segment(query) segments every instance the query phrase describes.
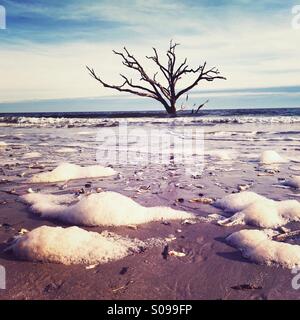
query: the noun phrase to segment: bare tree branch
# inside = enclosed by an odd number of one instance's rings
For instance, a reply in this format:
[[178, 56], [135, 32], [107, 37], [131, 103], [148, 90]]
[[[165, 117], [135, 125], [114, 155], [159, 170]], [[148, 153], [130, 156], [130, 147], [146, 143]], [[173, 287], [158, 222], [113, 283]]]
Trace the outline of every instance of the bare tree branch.
[[[118, 85], [111, 85], [106, 83], [99, 78], [95, 73], [95, 71], [87, 66], [86, 67], [89, 71], [91, 76], [98, 81], [105, 87], [117, 90], [121, 92], [126, 92], [134, 94], [145, 97], [148, 97], [156, 99], [157, 98], [155, 95], [155, 94], [136, 91], [131, 89], [125, 88], [124, 87], [127, 82], [125, 79], [125, 81], [122, 85], [116, 86]], [[143, 88], [143, 90], [148, 90], [145, 88]]]
[[[216, 79], [221, 79], [226, 80], [226, 78], [222, 76], [219, 76], [219, 71], [214, 67], [206, 71], [205, 72], [206, 63], [206, 61], [203, 66], [200, 69], [198, 68], [200, 71], [199, 75], [198, 76], [192, 84], [178, 92], [176, 96], [176, 98], [177, 100], [180, 96], [189, 91], [193, 88], [198, 85], [198, 84], [201, 80], [212, 81]], [[198, 72], [191, 69], [186, 72], [194, 72], [192, 73]]]
[[[158, 71], [151, 78], [147, 73], [139, 61], [124, 47], [124, 52], [120, 52], [113, 50], [113, 53], [121, 57], [122, 59], [122, 64], [126, 67], [135, 70], [140, 76], [140, 81], [141, 81], [149, 85], [149, 87], [133, 83], [131, 79], [129, 80], [127, 76], [120, 74], [124, 81], [121, 85], [115, 85], [109, 84], [104, 81], [95, 73], [94, 69], [87, 67], [91, 76], [99, 82], [105, 87], [120, 91], [121, 92], [126, 92], [140, 96], [154, 99], [163, 104], [168, 113], [176, 114], [176, 102], [180, 97], [198, 85], [201, 80], [212, 81], [219, 79], [227, 79], [221, 75], [216, 67], [206, 70], [206, 62], [196, 68], [190, 68], [187, 63], [187, 58], [176, 68], [176, 48], [179, 44], [175, 43], [171, 40], [166, 54], [167, 56], [167, 66], [164, 66], [161, 62], [157, 50], [153, 47], [154, 56], [146, 56], [146, 58], [153, 61], [159, 69], [164, 78], [167, 82], [167, 86], [165, 86], [157, 80]], [[198, 74], [191, 84], [184, 88], [178, 91], [176, 91], [177, 82], [184, 76], [190, 74]], [[207, 102], [207, 101], [198, 107], [196, 114]], [[182, 103], [181, 110], [185, 108]], [[186, 103], [188, 100], [188, 94], [186, 97]]]
[[205, 103], [206, 105], [209, 101], [210, 100], [206, 100], [204, 103], [200, 104], [195, 112], [197, 114], [201, 108], [205, 106]]

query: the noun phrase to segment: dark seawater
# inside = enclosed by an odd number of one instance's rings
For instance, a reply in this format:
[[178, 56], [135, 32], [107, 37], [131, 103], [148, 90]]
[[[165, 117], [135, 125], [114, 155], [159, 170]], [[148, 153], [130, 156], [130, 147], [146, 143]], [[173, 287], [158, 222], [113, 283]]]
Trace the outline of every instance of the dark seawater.
[[[0, 113], [0, 118], [5, 118], [9, 122], [9, 118], [30, 117], [46, 117], [61, 118], [59, 117], [68, 118], [110, 118], [143, 117], [151, 117], [166, 118], [171, 117], [165, 113], [167, 112], [163, 111], [120, 111], [106, 112], [108, 111], [96, 112], [35, 112], [13, 113]], [[178, 113], [177, 117], [193, 117], [216, 116], [286, 116], [300, 116], [300, 108], [260, 108], [254, 109], [222, 109], [206, 110], [202, 110], [197, 114], [193, 114], [189, 111], [184, 111]]]

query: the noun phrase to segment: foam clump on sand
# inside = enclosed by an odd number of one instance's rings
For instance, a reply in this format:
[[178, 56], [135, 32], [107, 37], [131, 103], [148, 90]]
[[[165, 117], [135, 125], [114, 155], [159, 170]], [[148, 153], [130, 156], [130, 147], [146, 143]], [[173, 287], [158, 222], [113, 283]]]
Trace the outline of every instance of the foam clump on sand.
[[231, 226], [239, 224], [248, 224], [258, 226], [264, 228], [275, 228], [286, 224], [291, 221], [300, 221], [300, 202], [293, 200], [275, 201], [252, 192], [243, 192], [225, 196], [224, 198], [216, 201], [214, 205], [228, 212], [234, 213], [230, 218], [219, 220], [218, 224], [226, 226]]
[[227, 160], [231, 160], [235, 158], [236, 156], [235, 152], [232, 150], [228, 149], [217, 149], [215, 150], [211, 150], [207, 151], [207, 153], [209, 156], [218, 160], [222, 160], [226, 161]]
[[283, 183], [285, 185], [296, 189], [300, 189], [300, 176], [293, 176], [293, 177], [289, 179]]
[[41, 154], [38, 152], [27, 152], [29, 153], [25, 153], [23, 156], [24, 159], [29, 159], [41, 157]]
[[2, 141], [0, 141], [0, 149], [2, 147], [6, 147], [7, 145], [7, 143]]
[[214, 204], [215, 206], [224, 210], [227, 212], [235, 212], [240, 211], [244, 209], [254, 202], [262, 200], [267, 198], [250, 191], [246, 191], [244, 192], [237, 193], [231, 194], [226, 196], [221, 199], [218, 199]]
[[225, 239], [229, 244], [237, 248], [241, 251], [243, 256], [256, 263], [270, 265], [274, 265], [274, 264], [291, 269], [296, 266], [300, 266], [300, 246], [276, 241], [272, 240], [270, 233], [266, 231], [252, 230], [244, 230], [233, 233]]
[[62, 181], [76, 179], [88, 178], [99, 177], [111, 176], [116, 174], [116, 171], [111, 168], [98, 165], [83, 167], [73, 164], [67, 163], [63, 163], [53, 170], [49, 172], [45, 172], [36, 174], [30, 179], [30, 182], [37, 183], [57, 182]]
[[133, 224], [139, 224], [166, 219], [183, 219], [194, 218], [193, 214], [183, 211], [176, 210], [166, 207], [144, 207], [128, 197], [115, 192], [104, 192], [100, 193], [96, 193], [85, 196], [78, 201], [73, 197], [62, 195], [52, 195], [33, 193], [22, 196], [22, 200], [31, 205], [31, 210], [36, 213], [40, 214], [41, 217], [46, 218], [57, 219], [72, 224], [87, 226], [117, 226]]
[[72, 153], [78, 151], [74, 148], [62, 147], [63, 148], [56, 149], [55, 152], [60, 153]]
[[288, 161], [280, 155], [275, 151], [271, 150], [265, 150], [267, 151], [263, 151], [260, 157], [260, 162], [261, 164], [265, 164], [267, 165], [269, 164], [284, 163]]
[[67, 228], [57, 227], [42, 226], [27, 233], [16, 240], [9, 248], [17, 258], [24, 260], [45, 262], [60, 263], [67, 265], [74, 264], [99, 264], [123, 258], [133, 252], [139, 252], [146, 244], [140, 240], [125, 238], [109, 232], [105, 231], [100, 234], [95, 232], [89, 232], [83, 229], [76, 227], [71, 227]]
[[34, 206], [36, 205], [36, 210], [33, 210], [37, 212], [42, 211], [37, 208], [42, 208], [42, 207], [44, 203], [46, 207], [50, 204], [52, 205], [69, 204], [75, 201], [76, 202], [77, 200], [75, 196], [71, 194], [56, 195], [48, 194], [37, 193], [33, 192], [35, 193], [29, 193], [22, 196], [21, 195], [21, 199], [25, 201], [27, 203]]

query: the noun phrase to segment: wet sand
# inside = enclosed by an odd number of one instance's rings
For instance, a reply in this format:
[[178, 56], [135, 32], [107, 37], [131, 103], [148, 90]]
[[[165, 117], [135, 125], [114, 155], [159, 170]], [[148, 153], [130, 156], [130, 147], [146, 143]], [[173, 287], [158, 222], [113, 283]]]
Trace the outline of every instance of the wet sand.
[[[18, 195], [25, 194], [29, 186], [25, 181], [21, 182], [1, 183], [0, 202], [0, 241], [1, 245], [0, 264], [6, 268], [7, 276], [7, 289], [0, 291], [0, 299], [299, 299], [299, 292], [291, 287], [292, 271], [278, 267], [271, 267], [252, 263], [242, 257], [240, 252], [225, 243], [226, 235], [249, 226], [224, 227], [211, 223], [200, 221], [192, 225], [184, 225], [179, 221], [173, 221], [168, 224], [157, 222], [140, 225], [135, 230], [128, 227], [90, 228], [84, 229], [96, 231], [109, 230], [121, 235], [143, 240], [152, 237], [166, 238], [172, 233], [177, 239], [169, 243], [169, 250], [185, 252], [185, 257], [162, 256], [163, 246], [146, 249], [143, 253], [131, 255], [123, 259], [96, 266], [92, 270], [83, 265], [66, 266], [58, 264], [20, 261], [10, 254], [1, 252], [7, 246], [6, 241], [22, 228], [31, 230], [42, 225], [55, 226], [59, 225], [66, 226], [56, 221], [46, 221], [31, 213], [26, 205], [20, 202]], [[199, 216], [205, 216], [210, 213], [221, 213], [221, 211], [210, 205], [189, 202], [190, 199], [201, 196], [218, 198], [237, 191], [237, 184], [253, 182], [252, 191], [277, 199], [290, 199], [293, 191], [272, 186], [288, 167], [288, 164], [282, 165], [280, 173], [259, 177], [254, 163], [240, 164], [237, 171], [204, 171], [201, 177], [196, 179], [186, 173], [180, 165], [152, 165], [142, 168], [143, 175], [134, 175], [134, 167], [114, 167], [122, 176], [102, 179], [83, 179], [70, 182], [64, 190], [60, 190], [61, 183], [30, 185], [34, 190], [38, 189], [52, 193], [73, 193], [90, 181], [93, 189], [100, 187], [104, 190], [118, 191], [146, 206], [163, 205], [192, 212]], [[150, 186], [148, 190], [140, 192], [140, 186]], [[297, 224], [293, 223], [292, 228], [297, 228]], [[13, 189], [15, 194], [8, 193]], [[179, 202], [178, 198], [185, 199]]]

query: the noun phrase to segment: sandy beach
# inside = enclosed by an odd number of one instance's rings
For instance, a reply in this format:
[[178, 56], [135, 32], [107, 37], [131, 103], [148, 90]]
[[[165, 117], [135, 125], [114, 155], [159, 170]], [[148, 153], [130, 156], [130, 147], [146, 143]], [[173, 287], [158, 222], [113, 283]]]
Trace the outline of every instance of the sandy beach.
[[[300, 94], [299, 71], [300, 1], [280, 1], [134, 0], [80, 0], [58, 1], [5, 0], [0, 3], [0, 284], [0, 302], [9, 305], [8, 314], [16, 310], [31, 316], [24, 306], [39, 300], [68, 303], [68, 312], [76, 310], [69, 302], [95, 300], [96, 315], [105, 318], [178, 317], [201, 317], [206, 304], [210, 316], [214, 310], [227, 313], [223, 301], [228, 301], [231, 314], [236, 311], [235, 304], [274, 300], [278, 308], [282, 300], [300, 300]], [[91, 309], [79, 306], [85, 317]], [[11, 305], [21, 301], [23, 306], [18, 308]], [[221, 307], [213, 307], [221, 299]], [[245, 306], [244, 313], [253, 309]], [[272, 305], [270, 311], [278, 311]]]
[[[240, 117], [239, 124], [234, 118], [225, 123], [217, 122], [218, 118], [182, 118], [172, 119], [136, 118], [130, 122], [129, 130], [142, 129], [147, 132], [155, 127], [161, 129], [165, 134], [178, 135], [195, 126], [203, 128], [204, 146], [203, 162], [192, 156], [188, 164], [176, 162], [171, 156], [169, 163], [149, 162], [141, 165], [128, 163], [113, 163], [111, 158], [107, 157], [100, 164], [96, 155], [99, 145], [99, 134], [103, 136], [120, 124], [121, 119], [95, 120], [91, 126], [88, 121], [77, 121], [83, 125], [78, 127], [76, 120], [49, 119], [25, 120], [21, 123], [2, 122], [0, 141], [4, 142], [0, 150], [1, 164], [0, 205], [0, 264], [6, 268], [6, 290], [0, 290], [0, 299], [223, 299], [298, 299], [300, 293], [292, 287], [293, 274], [290, 269], [275, 263], [270, 266], [263, 263], [258, 264], [242, 256], [241, 252], [226, 241], [227, 236], [239, 230], [250, 229], [261, 230], [265, 228], [246, 224], [227, 226], [218, 225], [212, 214], [231, 216], [213, 204], [226, 195], [250, 191], [273, 200], [298, 200], [300, 195], [299, 189], [288, 186], [283, 183], [294, 176], [300, 175], [299, 123], [296, 117]], [[101, 264], [76, 264], [66, 265], [57, 263], [34, 261], [24, 261], [11, 252], [2, 251], [9, 246], [11, 237], [23, 235], [41, 226], [68, 227], [74, 224], [55, 218], [43, 217], [43, 207], [38, 215], [20, 197], [27, 194], [73, 195], [83, 197], [93, 194], [100, 194], [106, 191], [114, 191], [126, 196], [145, 207], [163, 206], [194, 214], [196, 219], [159, 219], [151, 222], [116, 226], [79, 226], [83, 229], [100, 233], [105, 230], [126, 238], [144, 241], [151, 238], [161, 240], [152, 246], [147, 246], [139, 252], [133, 252], [123, 258]], [[94, 177], [65, 181], [45, 183], [36, 183], [31, 179], [34, 175], [52, 170], [63, 162], [68, 162], [85, 167], [97, 164], [113, 167], [117, 174], [107, 177]], [[258, 161], [265, 150], [274, 150], [285, 160], [280, 163], [263, 165]], [[294, 221], [283, 225], [290, 230], [298, 230], [299, 223]], [[293, 247], [298, 246], [298, 238], [286, 240]], [[148, 153], [138, 145], [139, 151]], [[132, 141], [133, 153], [136, 142]], [[169, 252], [182, 253], [177, 256]], [[188, 134], [181, 139], [189, 139]], [[123, 147], [119, 143], [118, 152]]]

